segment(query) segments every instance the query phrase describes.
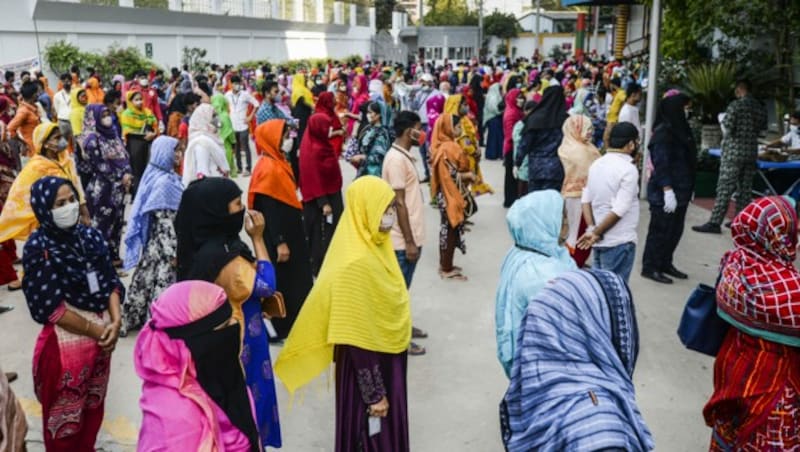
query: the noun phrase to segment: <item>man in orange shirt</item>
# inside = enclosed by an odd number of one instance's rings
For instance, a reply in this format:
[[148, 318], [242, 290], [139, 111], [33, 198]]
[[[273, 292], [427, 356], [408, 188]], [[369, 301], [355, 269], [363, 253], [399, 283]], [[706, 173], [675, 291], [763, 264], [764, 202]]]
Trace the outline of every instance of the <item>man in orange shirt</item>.
[[9, 136], [14, 137], [19, 134], [26, 143], [28, 147], [28, 157], [32, 156], [33, 148], [33, 131], [40, 123], [39, 112], [36, 103], [39, 93], [39, 88], [37, 84], [29, 81], [23, 84], [20, 90], [23, 100], [18, 107], [16, 114], [12, 120], [8, 125]]

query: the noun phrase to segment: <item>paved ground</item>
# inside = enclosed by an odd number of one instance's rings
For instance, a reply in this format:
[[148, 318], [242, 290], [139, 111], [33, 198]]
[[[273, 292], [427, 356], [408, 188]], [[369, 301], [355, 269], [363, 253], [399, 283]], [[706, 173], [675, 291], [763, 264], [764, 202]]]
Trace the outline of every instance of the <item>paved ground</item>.
[[[501, 194], [479, 198], [480, 209], [473, 230], [467, 237], [468, 255], [457, 255], [456, 261], [470, 278], [467, 283], [441, 281], [437, 274], [438, 254], [436, 247], [439, 214], [432, 209], [426, 211], [427, 240], [412, 288], [412, 308], [416, 325], [427, 330], [431, 337], [423, 342], [428, 349], [427, 356], [410, 358], [408, 379], [412, 449], [424, 452], [444, 451], [485, 452], [502, 450], [498, 424], [498, 406], [508, 383], [495, 357], [494, 298], [500, 265], [510, 243], [505, 225]], [[640, 259], [631, 279], [642, 341], [635, 379], [639, 404], [653, 433], [659, 450], [692, 451], [705, 449], [710, 435], [700, 412], [710, 393], [713, 360], [683, 349], [675, 333], [685, 299], [697, 282], [713, 282], [719, 257], [730, 244], [730, 236], [709, 236], [687, 231], [677, 252], [676, 265], [691, 275], [691, 280], [666, 287], [643, 279], [638, 275]], [[11, 294], [0, 288], [0, 304], [16, 306], [13, 312], [0, 316], [0, 363], [6, 371], [19, 371], [21, 379], [12, 387], [24, 403], [31, 429], [29, 436], [31, 450], [42, 450], [40, 410], [32, 391], [31, 355], [39, 328], [29, 317], [21, 292]], [[330, 374], [320, 378], [291, 405], [283, 388], [278, 388], [285, 451], [332, 451], [334, 391]], [[134, 450], [140, 416], [138, 405], [140, 382], [133, 371], [132, 350], [135, 338], [122, 339], [113, 358], [105, 422], [98, 445], [104, 450]], [[486, 177], [498, 191], [502, 191], [502, 165], [498, 162], [486, 162], [483, 167]], [[692, 205], [687, 215], [687, 226], [706, 222], [708, 212]], [[649, 215], [643, 202], [639, 244], [643, 244]], [[352, 180], [352, 170], [345, 168], [345, 180]], [[281, 349], [272, 348], [273, 358]]]

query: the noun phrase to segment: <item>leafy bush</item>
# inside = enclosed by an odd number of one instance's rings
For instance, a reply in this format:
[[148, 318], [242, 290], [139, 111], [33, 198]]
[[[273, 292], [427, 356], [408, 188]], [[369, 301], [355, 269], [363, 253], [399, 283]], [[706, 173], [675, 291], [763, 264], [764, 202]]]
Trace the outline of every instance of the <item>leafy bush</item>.
[[67, 72], [72, 65], [76, 64], [82, 68], [92, 67], [107, 79], [116, 74], [121, 74], [128, 78], [132, 77], [137, 70], [147, 70], [157, 66], [150, 60], [143, 56], [140, 50], [135, 47], [123, 47], [118, 44], [113, 44], [103, 53], [81, 51], [78, 47], [63, 40], [59, 40], [51, 43], [45, 48], [44, 57], [51, 70], [57, 74]]
[[210, 65], [210, 63], [204, 59], [208, 52], [204, 49], [195, 47], [191, 48], [185, 46], [182, 51], [182, 64], [188, 66], [190, 71], [205, 71]]
[[736, 76], [736, 67], [734, 63], [727, 61], [715, 64], [705, 64], [689, 68], [686, 88], [692, 97], [695, 104], [701, 108], [703, 124], [716, 124], [718, 114], [724, 111], [730, 99]]
[[320, 66], [325, 67], [327, 64], [328, 60], [344, 62], [352, 62], [358, 64], [362, 62], [363, 58], [358, 55], [352, 55], [347, 57], [338, 59], [334, 58], [316, 58], [293, 60], [277, 63], [266, 60], [251, 60], [242, 62], [237, 65], [241, 69], [256, 69], [265, 65], [269, 65], [275, 67], [279, 66], [288, 69], [289, 73], [294, 73], [299, 69], [304, 68], [308, 69]]

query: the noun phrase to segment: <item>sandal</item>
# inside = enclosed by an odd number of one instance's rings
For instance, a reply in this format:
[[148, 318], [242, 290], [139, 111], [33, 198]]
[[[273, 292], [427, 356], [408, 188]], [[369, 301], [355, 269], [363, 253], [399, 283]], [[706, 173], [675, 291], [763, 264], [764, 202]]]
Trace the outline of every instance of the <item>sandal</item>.
[[[453, 271], [463, 272], [463, 268], [459, 266], [453, 266]], [[440, 276], [441, 277], [445, 272], [440, 268], [439, 268], [438, 272]]]
[[13, 281], [7, 285], [7, 289], [10, 293], [11, 292], [17, 291], [22, 289], [22, 284], [21, 280], [17, 279], [17, 280]]
[[412, 338], [421, 339], [428, 338], [428, 333], [416, 327], [412, 327]]
[[468, 281], [468, 278], [462, 274], [459, 270], [454, 269], [449, 272], [441, 272], [439, 276], [443, 279], [457, 281], [462, 281], [460, 282]]
[[426, 354], [426, 349], [423, 347], [413, 342], [412, 341], [407, 351], [408, 355], [415, 356], [421, 356]]

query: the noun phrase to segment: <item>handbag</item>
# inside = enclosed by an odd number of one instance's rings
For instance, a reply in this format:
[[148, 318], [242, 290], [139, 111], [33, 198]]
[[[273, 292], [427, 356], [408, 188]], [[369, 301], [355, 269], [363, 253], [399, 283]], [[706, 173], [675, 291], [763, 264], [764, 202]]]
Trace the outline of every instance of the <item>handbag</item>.
[[714, 357], [716, 356], [728, 331], [730, 325], [717, 314], [716, 289], [720, 279], [721, 273], [714, 287], [700, 283], [690, 295], [685, 305], [677, 332], [682, 343], [686, 348]]
[[460, 174], [452, 163], [446, 160], [447, 165], [456, 172], [456, 184], [461, 195], [465, 202], [465, 206], [464, 210], [465, 218], [469, 218], [478, 212], [478, 207], [470, 189], [469, 184], [464, 182]]
[[270, 298], [261, 298], [261, 305], [262, 313], [269, 318], [286, 318], [286, 310], [284, 298], [281, 292], [275, 292]]

